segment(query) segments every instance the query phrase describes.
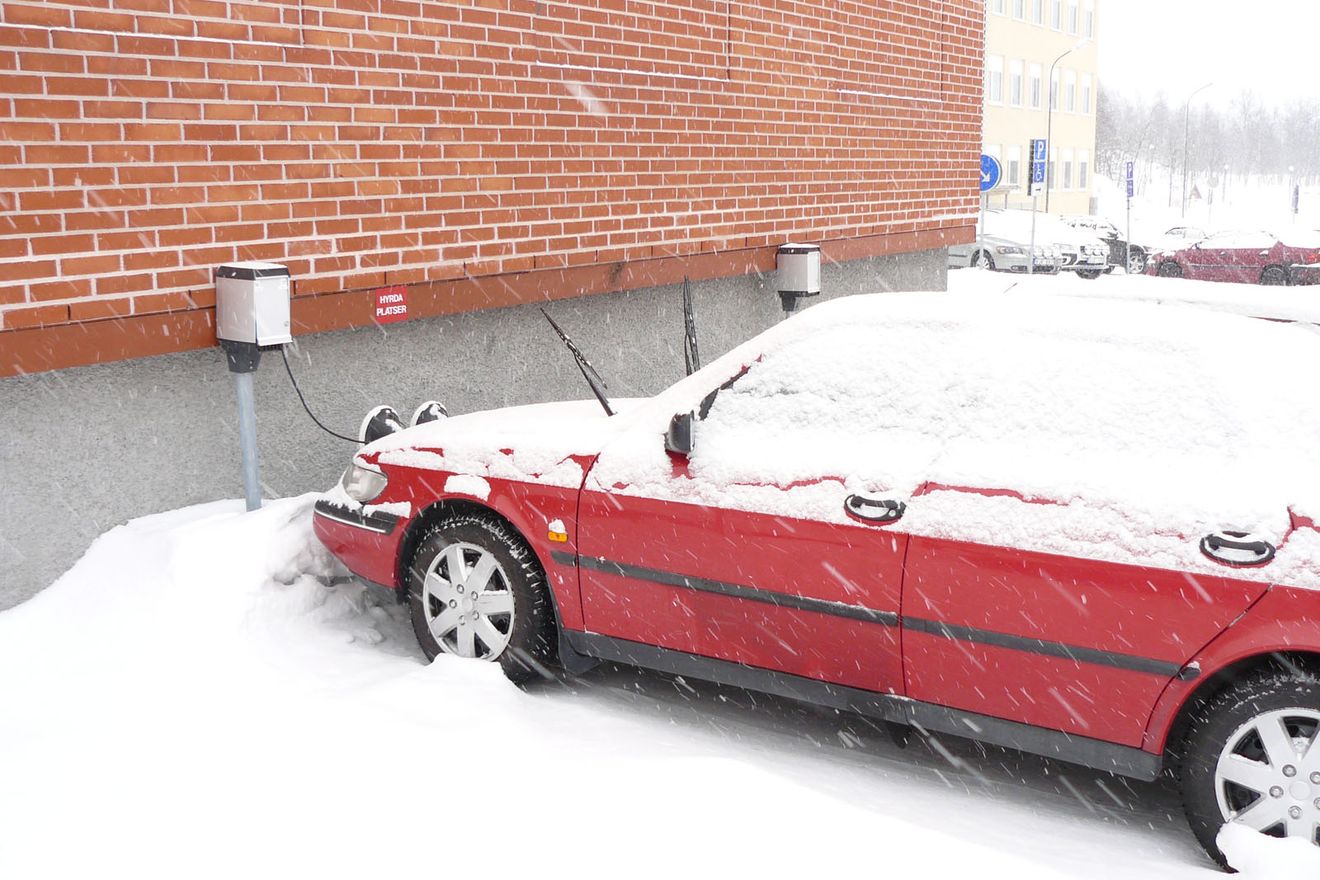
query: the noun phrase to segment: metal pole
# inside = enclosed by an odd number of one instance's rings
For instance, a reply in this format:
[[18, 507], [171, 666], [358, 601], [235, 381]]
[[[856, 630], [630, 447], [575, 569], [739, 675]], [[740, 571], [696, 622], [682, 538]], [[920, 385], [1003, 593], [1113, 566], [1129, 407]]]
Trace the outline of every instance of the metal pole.
[[[1032, 199], [1032, 213], [1030, 243], [1030, 252], [1028, 266], [1028, 275], [1034, 274], [1035, 252], [1036, 232], [1037, 196], [1033, 190]], [[1034, 155], [1033, 157], [1033, 166], [1034, 164]]]
[[1130, 274], [1132, 265], [1131, 256], [1131, 215], [1132, 199], [1130, 196], [1127, 200], [1127, 209], [1125, 247], [1125, 263], [1124, 270], [1125, 274]]
[[1185, 119], [1183, 165], [1182, 198], [1180, 205], [1180, 217], [1185, 218], [1187, 210], [1187, 192], [1188, 172], [1190, 104], [1197, 94], [1211, 87], [1214, 83], [1207, 83], [1196, 90], [1189, 96], [1185, 105]]
[[242, 476], [247, 510], [252, 511], [261, 508], [261, 500], [257, 444], [253, 373], [249, 372], [234, 372], [239, 414], [239, 431], [242, 462]]

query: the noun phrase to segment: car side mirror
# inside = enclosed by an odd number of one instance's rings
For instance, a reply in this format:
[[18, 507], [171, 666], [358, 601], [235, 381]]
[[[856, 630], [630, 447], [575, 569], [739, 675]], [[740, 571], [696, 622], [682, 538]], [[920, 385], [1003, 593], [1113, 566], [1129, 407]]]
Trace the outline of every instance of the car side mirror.
[[664, 438], [666, 452], [688, 457], [693, 450], [693, 427], [696, 421], [694, 412], [688, 412], [674, 415], [671, 419]]

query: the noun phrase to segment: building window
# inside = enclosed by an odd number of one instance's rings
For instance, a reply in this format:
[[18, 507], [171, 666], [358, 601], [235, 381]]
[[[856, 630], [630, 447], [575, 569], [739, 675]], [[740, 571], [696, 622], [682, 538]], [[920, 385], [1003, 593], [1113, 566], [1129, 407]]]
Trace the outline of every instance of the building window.
[[1073, 154], [1071, 150], [1066, 150], [1063, 154], [1063, 172], [1062, 189], [1072, 189], [1073, 185]]
[[1068, 9], [1068, 32], [1075, 35], [1079, 32], [1079, 13], [1077, 0], [1069, 0]]
[[1093, 93], [1093, 77], [1089, 74], [1083, 74], [1081, 84], [1082, 91], [1081, 100], [1081, 112], [1088, 115], [1092, 113], [1093, 107], [1092, 97]]
[[1061, 30], [1062, 24], [1062, 0], [1051, 0], [1051, 27], [1056, 30]]
[[1025, 18], [1026, 6], [1026, 0], [1013, 0], [1013, 17], [1016, 19], [1021, 20]]
[[1030, 65], [1029, 86], [1030, 106], [1034, 109], [1040, 109], [1042, 106], [1042, 67], [1039, 63]]
[[1013, 59], [1010, 63], [1009, 74], [1009, 103], [1014, 106], [1021, 106], [1023, 99], [1023, 61]]
[[1007, 184], [1011, 187], [1016, 187], [1020, 185], [1021, 179], [1021, 167], [1022, 147], [1016, 146], [1008, 149], [1007, 153]]
[[1077, 77], [1075, 71], [1069, 70], [1065, 73], [1064, 84], [1064, 109], [1068, 112], [1076, 112], [1076, 83]]
[[1095, 4], [1094, 0], [1085, 0], [1083, 24], [1084, 30], [1084, 36], [1088, 38], [1094, 38]]
[[1089, 186], [1089, 151], [1082, 151], [1079, 153], [1078, 166], [1078, 182], [1079, 188], [1086, 190]]
[[1047, 188], [1052, 189], [1056, 188], [1056, 180], [1057, 150], [1051, 148], [1049, 152], [1049, 160], [1047, 166], [1047, 180], [1046, 182]]
[[1059, 105], [1060, 77], [1060, 73], [1056, 70], [1052, 72], [1050, 85], [1049, 106], [1051, 110], [1057, 110]]
[[1034, 24], [1043, 25], [1045, 20], [1045, 16], [1044, 12], [1045, 6], [1045, 0], [1032, 0], [1032, 12], [1031, 19]]
[[988, 6], [989, 6], [991, 12], [1001, 15], [1005, 14], [1005, 6], [1006, 0], [989, 0]]
[[985, 82], [986, 102], [1003, 103], [1003, 57], [995, 55], [986, 55], [986, 71]]

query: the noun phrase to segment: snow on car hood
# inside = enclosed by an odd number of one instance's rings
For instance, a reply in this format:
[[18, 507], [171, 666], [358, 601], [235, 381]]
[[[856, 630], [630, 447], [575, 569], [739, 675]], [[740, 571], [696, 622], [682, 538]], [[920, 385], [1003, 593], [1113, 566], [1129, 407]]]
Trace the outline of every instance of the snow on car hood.
[[580, 487], [584, 476], [584, 458], [589, 458], [631, 421], [628, 415], [647, 399], [623, 399], [610, 401], [617, 415], [607, 418], [596, 400], [543, 403], [490, 410], [449, 417], [392, 434], [363, 448], [357, 455], [364, 461], [377, 463], [574, 488]]

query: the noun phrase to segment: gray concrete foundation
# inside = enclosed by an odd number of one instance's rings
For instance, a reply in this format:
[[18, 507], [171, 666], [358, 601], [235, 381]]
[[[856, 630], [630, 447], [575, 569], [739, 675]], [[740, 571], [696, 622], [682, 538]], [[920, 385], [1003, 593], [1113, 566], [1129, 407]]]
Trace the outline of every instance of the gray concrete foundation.
[[[45, 587], [72, 565], [99, 534], [134, 517], [207, 501], [243, 496], [234, 385], [219, 348], [0, 380], [0, 410], [7, 420], [0, 449], [0, 610], [17, 604]], [[551, 400], [591, 397], [570, 356], [533, 305], [302, 337], [290, 348], [291, 362], [311, 408], [331, 429], [353, 437], [367, 408], [388, 402], [406, 419], [420, 402], [437, 398], [454, 413]], [[651, 395], [684, 375], [681, 291], [677, 285], [558, 301], [546, 307], [621, 397]], [[328, 488], [340, 475], [356, 447], [326, 435], [303, 412], [276, 352], [267, 352], [254, 378], [262, 483], [267, 498]], [[693, 283], [700, 348], [704, 363], [775, 323], [782, 315], [772, 273]], [[824, 265], [822, 298], [892, 290], [944, 290], [946, 253], [942, 250]]]

